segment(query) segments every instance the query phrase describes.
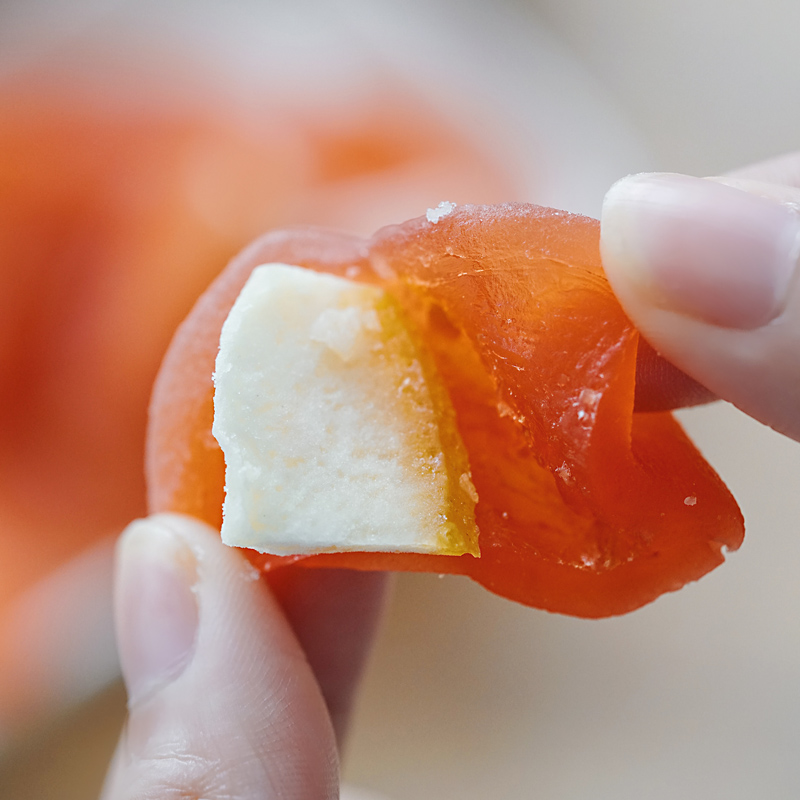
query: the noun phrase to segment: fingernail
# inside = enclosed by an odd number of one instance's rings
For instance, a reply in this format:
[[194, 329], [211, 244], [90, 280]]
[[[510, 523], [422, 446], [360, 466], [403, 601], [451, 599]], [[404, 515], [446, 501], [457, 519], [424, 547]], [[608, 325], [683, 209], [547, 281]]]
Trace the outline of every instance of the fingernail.
[[800, 216], [793, 207], [710, 180], [670, 174], [645, 174], [628, 177], [613, 185], [604, 202], [601, 229], [601, 253], [609, 275], [620, 272], [640, 290], [648, 292], [652, 303], [718, 326], [747, 329], [762, 326], [781, 313], [800, 253]]
[[198, 609], [193, 587], [197, 580], [197, 564], [194, 554], [179, 535], [157, 520], [151, 518], [133, 522], [123, 534], [117, 549], [116, 584], [116, 616], [118, 647], [130, 705], [136, 704], [179, 676], [192, 658], [198, 623]]

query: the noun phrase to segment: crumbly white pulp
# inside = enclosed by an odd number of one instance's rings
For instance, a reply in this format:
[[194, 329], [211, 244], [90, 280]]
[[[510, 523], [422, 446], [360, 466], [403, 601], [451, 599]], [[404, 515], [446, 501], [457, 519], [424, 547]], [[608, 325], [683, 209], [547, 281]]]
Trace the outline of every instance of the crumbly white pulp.
[[215, 412], [213, 433], [226, 456], [226, 493], [222, 534], [225, 543], [279, 555], [342, 551], [380, 551], [457, 554], [471, 550], [469, 542], [453, 547], [454, 525], [447, 520], [448, 482], [435, 410], [415, 347], [395, 303], [382, 289], [288, 265], [268, 264], [255, 269], [232, 309], [222, 330], [215, 374]]

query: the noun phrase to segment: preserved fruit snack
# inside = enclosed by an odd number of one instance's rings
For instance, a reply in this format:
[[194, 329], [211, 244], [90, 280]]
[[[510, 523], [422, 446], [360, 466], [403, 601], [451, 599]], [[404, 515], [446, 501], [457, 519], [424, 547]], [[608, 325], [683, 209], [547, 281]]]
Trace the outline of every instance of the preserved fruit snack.
[[280, 557], [248, 552], [253, 563], [266, 572], [291, 563], [299, 567], [330, 566], [378, 570], [414, 570], [467, 575], [497, 594], [542, 609], [584, 617], [601, 617], [628, 612], [705, 574], [723, 561], [722, 548], [737, 549], [743, 538], [743, 519], [732, 496], [668, 413], [634, 413], [634, 399], [638, 335], [616, 301], [600, 267], [597, 221], [532, 205], [462, 206], [443, 204], [423, 217], [379, 231], [370, 241], [308, 228], [267, 234], [236, 259], [203, 296], [179, 330], [164, 361], [153, 395], [148, 443], [148, 483], [151, 510], [188, 513], [220, 527], [225, 463], [211, 432], [213, 416], [213, 370], [222, 324], [254, 266], [277, 261], [385, 287], [396, 297], [426, 347], [449, 394], [479, 497], [475, 510], [481, 557], [386, 553], [338, 553]]

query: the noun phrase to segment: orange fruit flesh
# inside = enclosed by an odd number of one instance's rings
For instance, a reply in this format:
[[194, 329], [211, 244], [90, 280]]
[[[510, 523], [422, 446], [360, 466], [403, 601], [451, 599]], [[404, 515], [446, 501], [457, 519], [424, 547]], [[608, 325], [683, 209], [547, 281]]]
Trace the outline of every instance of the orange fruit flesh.
[[737, 549], [743, 538], [743, 519], [732, 497], [668, 413], [638, 414], [633, 411], [638, 335], [615, 301], [600, 267], [597, 221], [525, 204], [491, 207], [460, 207], [434, 224], [423, 218], [380, 231], [368, 241], [312, 230], [269, 234], [236, 259], [202, 298], [177, 333], [154, 388], [148, 444], [148, 481], [151, 510], [185, 512], [220, 526], [224, 478], [224, 460], [210, 433], [213, 412], [211, 376], [222, 322], [253, 266], [269, 261], [281, 261], [362, 280], [388, 283], [422, 334], [452, 399], [479, 498], [475, 511], [480, 533], [481, 558], [363, 553], [280, 558], [250, 553], [253, 562], [266, 571], [288, 564], [466, 574], [498, 594], [542, 609], [584, 617], [623, 614], [700, 577], [723, 561], [722, 548]]

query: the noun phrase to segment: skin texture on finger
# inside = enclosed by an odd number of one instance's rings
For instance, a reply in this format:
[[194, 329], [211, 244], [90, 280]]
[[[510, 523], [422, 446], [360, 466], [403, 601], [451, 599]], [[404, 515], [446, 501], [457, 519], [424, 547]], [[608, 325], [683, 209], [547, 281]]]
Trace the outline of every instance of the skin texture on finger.
[[[322, 800], [338, 797], [338, 760], [334, 736], [320, 690], [301, 648], [268, 587], [238, 551], [222, 545], [216, 532], [196, 521], [173, 515], [160, 515], [130, 525], [120, 545], [116, 602], [119, 645], [124, 673], [131, 697], [129, 718], [103, 792], [102, 800], [188, 800], [262, 800], [266, 798]], [[150, 617], [154, 631], [140, 621]]]
[[[703, 404], [717, 399], [716, 395], [707, 388], [687, 375], [661, 356], [648, 342], [642, 340], [637, 359], [637, 370], [635, 407], [637, 411], [660, 411]], [[797, 196], [793, 189], [800, 188], [800, 150], [731, 171], [713, 180], [756, 194], [771, 197], [783, 202], [793, 202]]]
[[288, 568], [274, 571], [269, 578], [270, 585], [305, 653], [318, 681], [330, 715], [341, 752], [356, 691], [382, 615], [390, 576], [385, 573], [365, 572], [349, 570]]
[[774, 429], [800, 439], [800, 294], [795, 274], [800, 246], [800, 190], [741, 183], [733, 178], [734, 186], [722, 185], [721, 181], [657, 175], [633, 176], [616, 184], [607, 196], [601, 226], [601, 248], [606, 273], [626, 312], [649, 342], [670, 362], [718, 395]]

